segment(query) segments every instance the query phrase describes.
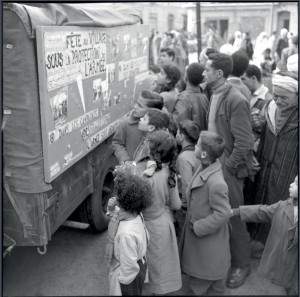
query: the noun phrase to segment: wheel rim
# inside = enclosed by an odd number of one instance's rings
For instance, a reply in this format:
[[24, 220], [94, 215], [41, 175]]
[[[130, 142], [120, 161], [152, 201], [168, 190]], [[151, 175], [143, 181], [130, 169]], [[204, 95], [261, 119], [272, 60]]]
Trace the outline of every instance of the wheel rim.
[[109, 170], [106, 175], [103, 183], [102, 192], [102, 209], [105, 214], [107, 210], [108, 199], [109, 200], [113, 195], [114, 183], [114, 179], [113, 174], [111, 170]]

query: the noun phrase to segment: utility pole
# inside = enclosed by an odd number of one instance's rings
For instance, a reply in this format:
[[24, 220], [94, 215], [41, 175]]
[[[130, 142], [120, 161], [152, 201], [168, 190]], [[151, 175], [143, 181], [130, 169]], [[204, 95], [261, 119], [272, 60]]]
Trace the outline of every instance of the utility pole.
[[270, 33], [269, 35], [270, 37], [273, 31], [273, 22], [274, 8], [274, 4], [272, 1], [271, 6], [271, 14], [270, 29]]
[[200, 2], [196, 2], [196, 27], [197, 33], [198, 49], [198, 58], [199, 60], [199, 55], [202, 49], [201, 30], [201, 13]]

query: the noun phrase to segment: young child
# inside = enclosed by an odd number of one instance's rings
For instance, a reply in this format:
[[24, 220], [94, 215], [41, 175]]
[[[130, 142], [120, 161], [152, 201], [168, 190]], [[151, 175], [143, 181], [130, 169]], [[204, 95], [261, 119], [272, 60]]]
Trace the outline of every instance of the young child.
[[143, 132], [143, 138], [133, 155], [133, 159], [137, 164], [141, 171], [145, 170], [147, 165], [147, 161], [150, 159], [150, 155], [148, 143], [148, 136], [155, 131], [161, 129], [167, 129], [170, 123], [170, 119], [168, 115], [162, 111], [153, 108], [149, 108], [144, 116], [145, 117], [140, 118], [138, 125], [138, 129]]
[[108, 215], [113, 215], [110, 221], [108, 229], [108, 243], [106, 249], [105, 258], [110, 266], [109, 281], [109, 295], [141, 295], [143, 283], [146, 279], [147, 266], [145, 257], [149, 238], [141, 212], [151, 205], [152, 201], [152, 193], [149, 183], [136, 174], [135, 166], [131, 164], [124, 164], [120, 166], [117, 166], [114, 172], [115, 178], [114, 177], [116, 196], [110, 199], [108, 205]]
[[190, 287], [195, 295], [223, 295], [225, 290], [225, 282], [230, 265], [230, 255], [228, 221], [230, 217], [230, 207], [228, 195], [228, 188], [223, 176], [221, 165], [218, 159], [223, 154], [225, 142], [223, 138], [212, 132], [206, 131], [202, 131], [195, 149], [195, 155], [201, 161], [201, 165], [193, 176], [186, 191], [188, 204], [186, 219], [180, 241], [180, 251], [182, 272], [190, 276]]
[[263, 253], [258, 271], [259, 274], [276, 284], [285, 288], [287, 295], [293, 295], [298, 296], [298, 176], [296, 176], [295, 181], [290, 185], [289, 192], [290, 196], [287, 200], [283, 201], [282, 200], [272, 205], [261, 205], [241, 206], [232, 210], [232, 216], [239, 216], [243, 221], [250, 222], [271, 222], [271, 228]]
[[146, 254], [149, 271], [149, 283], [145, 283], [145, 291], [156, 294], [166, 294], [180, 289], [182, 284], [180, 267], [177, 243], [175, 231], [172, 219], [167, 210], [167, 206], [173, 209], [179, 209], [181, 204], [178, 192], [175, 172], [176, 146], [176, 142], [173, 136], [169, 132], [162, 130], [158, 130], [148, 134], [149, 144], [149, 149], [151, 161], [155, 161], [155, 169], [152, 175], [148, 173], [147, 178], [151, 186], [153, 194], [153, 204], [143, 212], [145, 223], [150, 235], [150, 240]]
[[143, 132], [138, 129], [138, 125], [139, 121], [145, 114], [149, 108], [154, 108], [160, 110], [163, 108], [163, 98], [157, 93], [148, 90], [144, 90], [139, 97], [137, 103], [134, 107], [129, 117], [122, 120], [119, 125], [113, 137], [112, 142], [112, 148], [116, 157], [120, 163], [133, 160], [133, 156], [135, 151], [143, 138]]
[[198, 125], [194, 121], [188, 120], [184, 120], [186, 121], [179, 122], [179, 126], [176, 137], [177, 144], [182, 148], [176, 162], [176, 170], [180, 177], [178, 181], [178, 186], [179, 192], [181, 196], [181, 200], [182, 206], [180, 210], [176, 211], [175, 217], [177, 222], [178, 238], [180, 238], [185, 218], [187, 207], [186, 190], [189, 183], [193, 175], [200, 165], [200, 160], [196, 158], [195, 151], [195, 145], [199, 138], [200, 130]]
[[209, 105], [209, 102], [205, 95], [201, 93], [199, 85], [203, 80], [203, 73], [206, 67], [198, 63], [191, 63], [187, 68], [185, 76], [185, 79], [187, 87], [183, 92], [179, 94], [176, 102], [174, 107], [173, 116], [174, 119], [177, 124], [184, 120], [191, 120], [197, 123], [202, 131], [207, 129], [207, 113]]

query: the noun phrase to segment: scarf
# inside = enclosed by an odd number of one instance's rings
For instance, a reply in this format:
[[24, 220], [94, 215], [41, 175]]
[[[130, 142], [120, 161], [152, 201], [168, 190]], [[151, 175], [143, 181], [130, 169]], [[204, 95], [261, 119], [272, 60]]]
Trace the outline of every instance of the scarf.
[[109, 223], [108, 228], [107, 242], [105, 254], [104, 258], [107, 263], [108, 268], [109, 267], [114, 257], [114, 240], [117, 233], [120, 221], [125, 221], [133, 218], [133, 214], [127, 212], [121, 209], [115, 213], [112, 217]]
[[291, 108], [284, 110], [279, 110], [278, 108], [275, 114], [275, 131], [277, 135], [283, 128], [288, 121], [288, 120], [291, 116], [295, 110], [297, 108], [294, 106], [289, 107]]

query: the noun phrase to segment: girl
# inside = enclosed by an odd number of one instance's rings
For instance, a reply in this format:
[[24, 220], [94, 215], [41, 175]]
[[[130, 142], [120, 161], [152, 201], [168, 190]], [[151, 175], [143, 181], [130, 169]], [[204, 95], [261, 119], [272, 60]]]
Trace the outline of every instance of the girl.
[[114, 173], [115, 177], [114, 181], [115, 183], [116, 197], [110, 198], [108, 206], [108, 215], [113, 215], [109, 224], [108, 231], [108, 243], [106, 249], [105, 258], [110, 266], [109, 280], [109, 295], [142, 295], [142, 286], [146, 278], [147, 265], [145, 259], [148, 237], [141, 212], [151, 205], [152, 197], [151, 189], [147, 181], [143, 180], [140, 176], [136, 175], [136, 170], [133, 164], [128, 163], [116, 167]]
[[176, 235], [173, 222], [171, 217], [167, 210], [167, 206], [173, 209], [180, 209], [181, 203], [178, 192], [175, 171], [176, 151], [177, 147], [174, 137], [164, 130], [159, 130], [153, 132], [148, 135], [151, 164], [155, 161], [155, 169], [152, 173], [145, 175], [151, 186], [153, 194], [153, 204], [143, 212], [145, 223], [150, 234], [150, 240], [146, 255], [149, 271], [149, 283], [145, 284], [145, 290], [149, 291], [155, 294], [165, 294], [181, 289], [181, 275]]

